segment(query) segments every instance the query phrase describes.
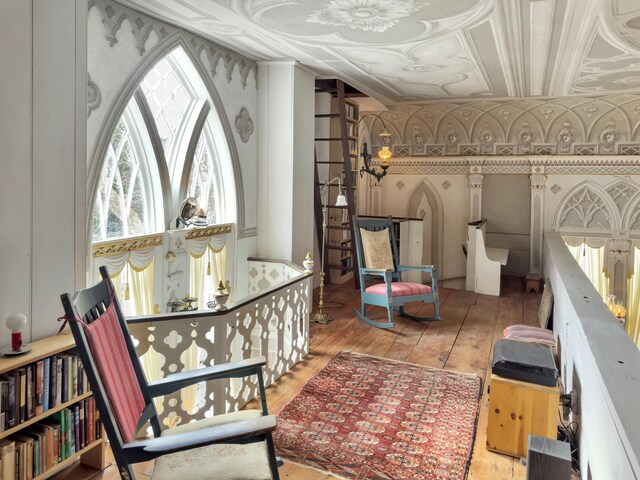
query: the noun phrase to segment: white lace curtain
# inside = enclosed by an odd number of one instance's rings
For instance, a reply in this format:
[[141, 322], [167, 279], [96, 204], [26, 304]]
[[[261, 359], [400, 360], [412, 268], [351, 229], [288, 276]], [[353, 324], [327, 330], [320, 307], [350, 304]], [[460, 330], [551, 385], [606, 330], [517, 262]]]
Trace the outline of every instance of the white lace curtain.
[[154, 296], [154, 259], [155, 247], [146, 248], [110, 254], [100, 257], [98, 264], [106, 266], [112, 279], [116, 291], [127, 315], [149, 315], [155, 313]]
[[584, 272], [603, 299], [609, 293], [608, 284], [609, 284], [605, 269], [605, 248], [606, 238], [567, 237], [563, 238], [572, 254]]
[[629, 336], [636, 345], [640, 348], [640, 241], [635, 241], [633, 251], [633, 259], [630, 259], [630, 264], [632, 261], [633, 269], [628, 276], [627, 289], [627, 305], [626, 330]]

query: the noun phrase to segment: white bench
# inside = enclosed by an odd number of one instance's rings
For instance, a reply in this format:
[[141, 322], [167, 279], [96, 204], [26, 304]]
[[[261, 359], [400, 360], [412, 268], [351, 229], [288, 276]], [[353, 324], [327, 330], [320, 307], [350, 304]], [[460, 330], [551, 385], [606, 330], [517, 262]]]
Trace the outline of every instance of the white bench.
[[500, 282], [501, 266], [507, 264], [509, 250], [502, 248], [486, 247], [485, 240], [486, 220], [479, 222], [473, 222], [468, 225], [467, 248], [466, 289], [482, 294], [500, 296]]

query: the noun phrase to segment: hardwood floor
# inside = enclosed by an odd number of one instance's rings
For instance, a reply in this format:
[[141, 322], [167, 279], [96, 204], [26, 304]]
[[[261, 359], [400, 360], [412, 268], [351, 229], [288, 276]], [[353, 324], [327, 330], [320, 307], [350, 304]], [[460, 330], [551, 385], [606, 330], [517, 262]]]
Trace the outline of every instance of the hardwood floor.
[[[329, 325], [312, 324], [310, 328], [310, 351], [308, 356], [292, 370], [267, 389], [267, 399], [270, 411], [277, 414], [334, 355], [343, 350], [347, 350], [455, 371], [477, 374], [485, 380], [475, 444], [468, 479], [525, 479], [526, 468], [516, 459], [487, 451], [485, 447], [488, 405], [487, 382], [490, 377], [490, 363], [493, 341], [502, 337], [502, 329], [512, 324], [536, 325], [540, 294], [524, 294], [523, 278], [504, 277], [502, 281], [502, 295], [498, 297], [485, 296], [461, 290], [441, 289], [441, 321], [422, 324], [396, 316], [396, 328], [383, 330], [365, 324], [352, 314], [352, 309], [359, 306], [359, 292], [354, 290], [352, 281], [342, 286], [328, 285], [325, 295], [326, 312], [334, 319]], [[280, 470], [282, 479], [309, 480], [327, 480], [336, 478], [304, 467], [286, 463]], [[80, 475], [80, 470], [73, 469], [58, 479], [93, 478], [103, 480], [114, 480], [118, 478], [116, 468], [112, 466], [92, 477]], [[407, 306], [408, 311], [426, 316], [432, 309], [432, 305], [416, 304]], [[152, 467], [147, 464], [136, 465], [137, 480], [147, 480]], [[370, 307], [374, 317], [384, 318], [387, 312], [383, 309]]]

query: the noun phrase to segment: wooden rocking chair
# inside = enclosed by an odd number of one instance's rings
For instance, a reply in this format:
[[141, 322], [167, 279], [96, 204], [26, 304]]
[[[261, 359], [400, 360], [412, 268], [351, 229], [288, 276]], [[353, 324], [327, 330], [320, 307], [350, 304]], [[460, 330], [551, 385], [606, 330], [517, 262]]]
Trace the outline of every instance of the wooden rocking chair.
[[[437, 276], [437, 267], [432, 265], [412, 266], [406, 266], [400, 265], [393, 222], [391, 217], [384, 219], [360, 219], [354, 215], [353, 224], [359, 270], [361, 294], [361, 311], [354, 310], [355, 314], [365, 322], [380, 328], [390, 328], [395, 326], [393, 319], [394, 310], [403, 317], [418, 321], [440, 321]], [[404, 305], [416, 301], [434, 304], [434, 317], [418, 317], [405, 312]], [[418, 283], [402, 281], [402, 272], [416, 270], [427, 272], [431, 277], [431, 286]], [[366, 304], [379, 306], [387, 308], [388, 319], [386, 323], [373, 320], [366, 316]], [[367, 286], [366, 282], [373, 279], [383, 280], [385, 282]]]
[[[262, 373], [263, 357], [177, 373], [148, 385], [146, 381], [106, 268], [101, 266], [102, 283], [78, 292], [71, 298], [68, 293], [60, 296], [98, 409], [122, 480], [131, 480], [135, 478], [131, 464], [155, 459], [152, 480], [279, 480], [278, 467], [271, 433], [276, 427], [276, 416], [268, 415]], [[170, 393], [199, 382], [223, 378], [238, 378], [257, 374], [262, 409], [238, 411], [185, 424], [162, 431], [152, 398]], [[155, 438], [136, 440], [137, 433], [149, 421]]]

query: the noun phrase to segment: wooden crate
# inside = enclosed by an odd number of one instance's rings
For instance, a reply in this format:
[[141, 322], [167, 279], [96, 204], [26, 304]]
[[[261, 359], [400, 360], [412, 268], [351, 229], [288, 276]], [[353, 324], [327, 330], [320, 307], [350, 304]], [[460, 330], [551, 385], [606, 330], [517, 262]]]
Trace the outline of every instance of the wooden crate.
[[528, 437], [530, 433], [548, 438], [557, 439], [559, 395], [559, 387], [550, 387], [514, 380], [492, 375], [490, 386], [489, 411], [487, 430], [487, 449], [493, 451], [517, 457], [527, 457]]

